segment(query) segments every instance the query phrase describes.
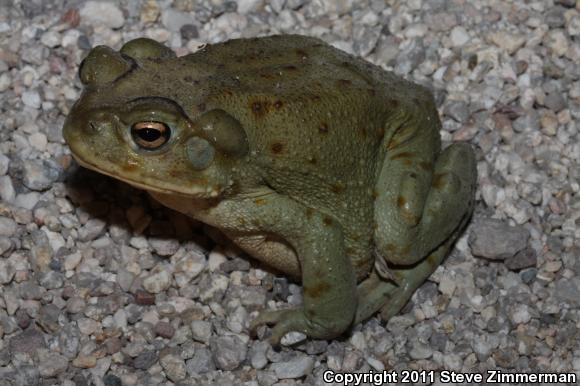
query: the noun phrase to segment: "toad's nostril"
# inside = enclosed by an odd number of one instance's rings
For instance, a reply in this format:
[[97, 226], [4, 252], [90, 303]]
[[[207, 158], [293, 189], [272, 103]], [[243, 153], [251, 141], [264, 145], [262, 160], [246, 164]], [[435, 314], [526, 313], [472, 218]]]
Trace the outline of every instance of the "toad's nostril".
[[93, 121], [89, 121], [88, 126], [90, 132], [94, 133], [98, 133], [100, 129], [100, 125]]

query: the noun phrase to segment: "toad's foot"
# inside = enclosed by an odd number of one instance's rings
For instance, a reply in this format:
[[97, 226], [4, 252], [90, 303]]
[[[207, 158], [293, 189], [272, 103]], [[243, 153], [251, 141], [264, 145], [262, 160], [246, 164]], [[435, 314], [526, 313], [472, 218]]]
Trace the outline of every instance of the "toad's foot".
[[269, 310], [262, 311], [250, 324], [250, 332], [255, 335], [259, 327], [264, 325], [273, 326], [271, 335], [268, 340], [274, 346], [278, 346], [282, 338], [288, 333], [294, 331], [303, 333], [310, 337], [317, 339], [328, 339], [334, 337], [334, 334], [329, 334], [333, 329], [326, 325], [320, 325], [308, 319], [303, 309]]

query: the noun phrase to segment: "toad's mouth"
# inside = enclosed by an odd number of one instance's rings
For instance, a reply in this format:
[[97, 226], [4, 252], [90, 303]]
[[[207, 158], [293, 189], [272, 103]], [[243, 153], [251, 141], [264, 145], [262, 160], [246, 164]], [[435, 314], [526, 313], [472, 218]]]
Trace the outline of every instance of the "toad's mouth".
[[207, 180], [203, 179], [203, 181], [198, 179], [198, 184], [187, 188], [163, 181], [163, 187], [159, 186], [160, 181], [150, 177], [139, 175], [139, 180], [130, 177], [124, 176], [96, 165], [71, 151], [73, 157], [79, 165], [83, 167], [124, 182], [136, 188], [144, 190], [148, 192], [198, 198], [207, 197], [217, 197], [219, 190], [208, 185]]

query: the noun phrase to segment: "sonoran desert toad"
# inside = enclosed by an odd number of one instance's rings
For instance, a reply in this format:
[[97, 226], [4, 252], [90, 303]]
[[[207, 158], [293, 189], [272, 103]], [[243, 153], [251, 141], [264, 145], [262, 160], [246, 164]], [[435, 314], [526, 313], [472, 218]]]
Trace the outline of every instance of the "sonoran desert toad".
[[439, 118], [431, 93], [423, 87], [407, 81], [312, 37], [286, 35], [247, 39], [237, 39], [206, 46], [195, 53], [181, 57], [160, 43], [144, 38], [129, 41], [118, 52], [104, 45], [93, 48], [78, 72], [85, 89], [66, 120], [63, 135], [79, 164], [146, 190], [160, 203], [220, 229], [251, 256], [302, 282], [304, 303], [300, 308], [261, 312], [250, 326], [272, 325], [271, 341], [276, 344], [288, 331], [299, 331], [318, 339], [332, 339], [380, 310], [385, 319], [399, 312], [419, 285], [424, 282], [443, 259], [467, 223], [473, 209], [476, 174], [474, 153], [468, 144], [456, 143], [441, 151]]

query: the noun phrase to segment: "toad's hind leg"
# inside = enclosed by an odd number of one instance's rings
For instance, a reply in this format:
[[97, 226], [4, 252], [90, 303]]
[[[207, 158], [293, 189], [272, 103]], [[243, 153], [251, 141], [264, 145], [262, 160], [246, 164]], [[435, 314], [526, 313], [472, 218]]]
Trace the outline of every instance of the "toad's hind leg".
[[[473, 210], [476, 179], [475, 158], [472, 150], [468, 144], [453, 144], [444, 150], [437, 158], [434, 169], [431, 187], [425, 187], [424, 181], [429, 178], [429, 173], [416, 172], [416, 162], [409, 161], [407, 156], [401, 157], [396, 154], [408, 154], [409, 151], [399, 150], [386, 161], [379, 179], [378, 190], [382, 189], [383, 195], [379, 195], [376, 205], [375, 219], [378, 225], [375, 240], [381, 254], [390, 270], [395, 282], [388, 281], [380, 277], [375, 272], [358, 286], [359, 305], [356, 316], [358, 322], [366, 319], [382, 308], [381, 314], [385, 320], [398, 313], [415, 291], [441, 263], [465, 227]], [[396, 162], [403, 157], [405, 162]]]
[[421, 157], [421, 153], [397, 148], [385, 161], [377, 183], [377, 190], [379, 194], [375, 203], [375, 221], [377, 226], [374, 237], [380, 256], [388, 263], [403, 267], [416, 264], [432, 252], [445, 241], [448, 240], [471, 209], [473, 204], [476, 179], [476, 164], [474, 155], [470, 145], [463, 143], [455, 143], [448, 147], [437, 157], [432, 172], [428, 166], [422, 167], [415, 158]]

